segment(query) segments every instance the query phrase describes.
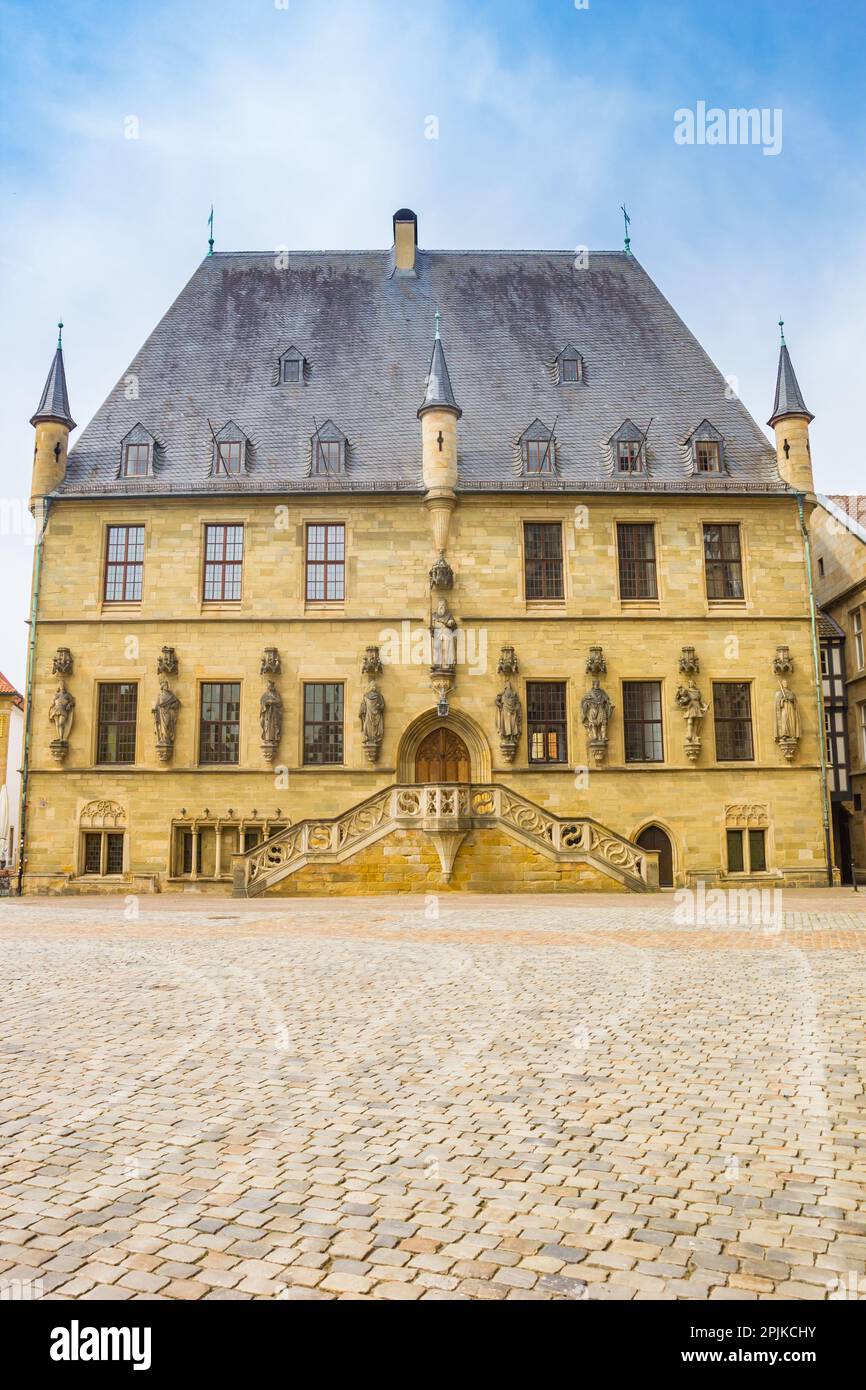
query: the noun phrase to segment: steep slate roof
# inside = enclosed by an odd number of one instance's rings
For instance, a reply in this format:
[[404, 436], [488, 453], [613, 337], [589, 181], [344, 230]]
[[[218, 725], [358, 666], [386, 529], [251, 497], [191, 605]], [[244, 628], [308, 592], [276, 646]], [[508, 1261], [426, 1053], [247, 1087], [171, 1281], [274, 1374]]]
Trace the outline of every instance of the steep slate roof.
[[[518, 490], [607, 489], [627, 491], [788, 490], [779, 477], [773, 448], [739, 401], [727, 397], [725, 380], [635, 259], [624, 253], [590, 253], [588, 268], [576, 269], [571, 251], [417, 251], [416, 275], [394, 275], [393, 252], [297, 252], [275, 258], [272, 254], [218, 253], [205, 259], [128, 368], [139, 380], [139, 399], [126, 400], [123, 376], [75, 445], [60, 494], [383, 489], [421, 490], [420, 431], [416, 414], [425, 389], [435, 309], [441, 306], [453, 392], [464, 413], [458, 431], [460, 487]], [[536, 417], [556, 424], [558, 477], [517, 478], [512, 465], [515, 442]], [[649, 430], [649, 476], [616, 479], [604, 444], [628, 417]], [[348, 471], [338, 478], [306, 477], [310, 435], [327, 418], [344, 430], [350, 446]], [[231, 418], [249, 434], [251, 445], [249, 473], [238, 478], [209, 479], [212, 433]], [[678, 443], [706, 418], [724, 435], [726, 474], [694, 476]], [[118, 479], [121, 439], [139, 421], [159, 439], [161, 450], [153, 478]], [[304, 385], [275, 385], [275, 362], [287, 343], [295, 343], [309, 364]], [[578, 343], [585, 360], [585, 380], [573, 385], [556, 384], [555, 356], [566, 342]]]
[[777, 419], [792, 415], [805, 415], [810, 422], [814, 417], [805, 404], [793, 367], [787, 346], [783, 343], [780, 349], [776, 389], [773, 412], [768, 423], [772, 426]]
[[40, 420], [57, 420], [68, 425], [70, 429], [75, 428], [75, 421], [71, 418], [65, 374], [62, 349], [58, 344], [37, 409], [30, 421], [33, 426]]

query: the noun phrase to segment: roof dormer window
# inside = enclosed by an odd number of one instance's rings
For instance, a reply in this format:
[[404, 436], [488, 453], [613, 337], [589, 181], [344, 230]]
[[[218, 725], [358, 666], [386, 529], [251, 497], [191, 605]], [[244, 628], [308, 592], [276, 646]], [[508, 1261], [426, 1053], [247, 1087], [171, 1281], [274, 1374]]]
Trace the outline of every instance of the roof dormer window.
[[695, 444], [695, 452], [696, 468], [698, 472], [708, 473], [720, 471], [720, 447], [718, 442], [713, 440], [698, 440]]
[[121, 441], [120, 463], [118, 476], [122, 478], [141, 478], [153, 476], [156, 441], [151, 433], [138, 422]]
[[213, 442], [211, 476], [239, 476], [247, 471], [248, 438], [244, 433], [233, 421], [230, 421], [214, 435]]
[[276, 379], [276, 384], [297, 385], [303, 385], [305, 380], [305, 357], [296, 347], [292, 346], [279, 355]]
[[575, 347], [569, 344], [559, 353], [556, 360], [557, 366], [557, 374], [559, 383], [564, 385], [580, 383], [583, 379], [584, 373], [582, 356]]
[[632, 421], [626, 420], [610, 439], [613, 449], [615, 473], [622, 475], [630, 475], [644, 473], [646, 464], [645, 436]]
[[694, 474], [717, 474], [725, 472], [724, 440], [722, 435], [706, 418], [681, 444], [687, 452], [687, 458]]
[[326, 421], [311, 438], [311, 474], [319, 476], [326, 475], [330, 476], [340, 474], [346, 471], [346, 435], [331, 421]]
[[556, 471], [556, 443], [552, 430], [537, 418], [522, 435], [520, 441], [520, 446], [523, 470], [526, 475], [553, 475]]

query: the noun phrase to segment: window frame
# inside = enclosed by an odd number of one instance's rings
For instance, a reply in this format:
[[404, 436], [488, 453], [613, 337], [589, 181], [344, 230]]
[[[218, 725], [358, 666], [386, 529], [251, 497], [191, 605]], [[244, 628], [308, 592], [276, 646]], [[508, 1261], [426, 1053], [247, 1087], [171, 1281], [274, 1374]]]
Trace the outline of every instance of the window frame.
[[[127, 847], [125, 830], [87, 827], [81, 830], [80, 859], [80, 877], [103, 878], [107, 877], [118, 878], [123, 876], [126, 871], [126, 859]], [[109, 869], [110, 856], [108, 843], [110, 839], [120, 840], [120, 868]], [[87, 868], [88, 858], [88, 841], [99, 839], [98, 868]]]
[[[695, 472], [699, 474], [717, 474], [722, 472], [722, 450], [720, 442], [716, 439], [708, 438], [699, 438], [694, 440], [694, 450]], [[702, 466], [701, 459], [701, 453], [703, 449], [713, 451], [714, 462], [708, 466]]]
[[[616, 473], [628, 476], [638, 475], [646, 472], [643, 458], [644, 440], [616, 439]], [[626, 451], [625, 466], [623, 451]], [[631, 452], [635, 450], [633, 458]]]
[[[106, 523], [105, 532], [105, 551], [103, 569], [102, 603], [114, 605], [140, 605], [142, 601], [144, 560], [146, 539], [146, 528], [144, 523]], [[109, 597], [109, 576], [112, 571], [122, 574], [122, 597]], [[124, 545], [122, 559], [111, 559], [113, 533], [124, 532]], [[130, 535], [132, 531], [140, 532], [140, 558], [130, 559]], [[133, 589], [137, 578], [137, 597], [126, 597], [129, 574], [133, 575]]]
[[[347, 525], [345, 521], [325, 520], [309, 520], [305, 523], [304, 538], [304, 604], [319, 607], [338, 607], [344, 604], [346, 599], [347, 541]], [[324, 531], [322, 558], [310, 554], [311, 534], [315, 528]], [[331, 555], [330, 548], [332, 530], [341, 532], [340, 555]], [[320, 575], [322, 582], [322, 596], [311, 592], [311, 578]], [[334, 596], [328, 596], [329, 580], [332, 572], [339, 581], [335, 586], [340, 592]]]
[[[301, 701], [301, 746], [302, 765], [306, 767], [346, 767], [346, 729], [345, 722], [346, 696], [345, 681], [304, 680], [302, 684]], [[328, 696], [326, 692], [331, 691], [330, 699], [337, 707], [334, 692], [339, 691], [339, 717], [316, 719], [308, 718], [308, 691], [322, 690], [322, 705], [323, 713], [327, 708]], [[334, 732], [335, 749], [339, 752], [339, 757], [310, 757], [314, 742], [307, 737], [310, 729], [315, 730], [330, 730]], [[326, 749], [330, 741], [326, 737], [321, 741]]]
[[862, 605], [851, 610], [854, 651], [857, 672], [862, 671], [866, 665], [866, 647], [864, 645], [863, 610]]
[[[563, 353], [560, 357], [560, 384], [579, 384], [582, 376], [582, 360], [579, 355], [572, 355], [568, 353]], [[574, 369], [574, 376], [566, 375], [565, 369], [567, 364]]]
[[[97, 682], [94, 762], [94, 766], [113, 767], [134, 766], [137, 760], [137, 725], [139, 681], [101, 680]], [[115, 689], [119, 690], [126, 686], [133, 692], [133, 717], [124, 719], [114, 718], [108, 719], [103, 717], [103, 698], [104, 692]], [[113, 758], [103, 757], [103, 729], [127, 730], [131, 727], [132, 742], [131, 757]]]
[[[243, 588], [245, 548], [245, 523], [236, 521], [204, 521], [202, 525], [202, 550], [201, 605], [222, 604], [237, 605], [243, 601]], [[222, 552], [220, 556], [209, 558], [208, 553], [210, 532], [223, 532]], [[229, 531], [238, 532], [240, 537], [240, 558], [227, 559], [229, 547]], [[220, 578], [220, 593], [216, 595], [207, 595], [209, 571], [218, 571]], [[238, 592], [236, 596], [226, 596], [227, 573], [237, 570], [237, 584]], [[237, 544], [237, 538], [231, 544]]]
[[[725, 521], [703, 521], [701, 531], [701, 539], [706, 597], [708, 604], [742, 604], [746, 601], [745, 552], [742, 523]], [[729, 576], [738, 573], [740, 593], [715, 593], [710, 591], [717, 586], [716, 582], [718, 575], [722, 576], [721, 589], [737, 586], [728, 584]], [[710, 557], [707, 552], [708, 532], [719, 531], [719, 557]], [[723, 533], [735, 533], [737, 542], [737, 555], [725, 554], [725, 537]]]
[[[664, 764], [665, 757], [663, 683], [654, 679], [630, 679], [622, 681], [621, 686], [623, 737], [623, 762], [628, 765]], [[643, 712], [637, 717], [629, 712], [629, 697], [635, 688], [640, 688], [645, 694], [648, 689], [654, 689], [654, 697], [657, 701], [656, 712], [651, 718], [647, 718]], [[638, 726], [642, 731], [642, 756], [629, 755], [629, 731]], [[657, 730], [657, 745], [658, 756], [647, 756], [647, 729]]]
[[[656, 527], [654, 522], [631, 520], [617, 520], [615, 524], [616, 535], [617, 577], [620, 602], [633, 603], [658, 603], [659, 593], [656, 536]], [[633, 531], [648, 532], [651, 544], [651, 555], [624, 556], [622, 542], [624, 533]], [[623, 564], [634, 564], [636, 576], [640, 573], [639, 567], [643, 568], [644, 577], [650, 574], [652, 592], [644, 593], [626, 593], [623, 581]]]
[[[241, 476], [244, 471], [245, 440], [236, 438], [216, 439], [215, 476]], [[237, 468], [227, 466], [226, 459], [223, 452], [224, 448], [238, 451], [237, 458], [238, 464]]]
[[[744, 827], [726, 826], [725, 831], [725, 872], [727, 876], [740, 876], [747, 877], [758, 874], [765, 874], [769, 872], [769, 845], [767, 828], [751, 826]], [[739, 843], [739, 856], [743, 867], [737, 868], [731, 867], [731, 843]], [[760, 857], [761, 862], [756, 866], [754, 862], [753, 845], [753, 837], [761, 844]]]
[[[562, 679], [549, 678], [541, 680], [533, 680], [525, 682], [527, 763], [533, 767], [567, 767], [569, 758], [568, 737], [568, 681]], [[555, 688], [561, 689], [561, 717], [555, 716], [546, 708], [542, 714], [533, 715], [533, 701], [536, 697], [536, 691], [541, 688], [548, 690]], [[533, 753], [534, 738], [540, 733], [543, 741], [544, 756], [536, 757]], [[561, 746], [562, 756], [549, 757], [549, 742], [551, 734], [557, 739], [557, 752]]]
[[[238, 679], [225, 679], [218, 678], [199, 681], [197, 709], [197, 767], [239, 767], [241, 763], [241, 731], [242, 681]], [[205, 757], [206, 745], [206, 730], [213, 728], [223, 730], [235, 725], [237, 731], [235, 743], [236, 757]], [[219, 686], [221, 692], [219, 700], [220, 718], [205, 720], [205, 692]], [[223, 733], [218, 741], [218, 749], [227, 749], [232, 745]], [[236, 701], [227, 698], [223, 692], [228, 686], [237, 689]], [[223, 712], [236, 703], [237, 714], [235, 719], [228, 718]]]
[[[149, 476], [151, 467], [151, 443], [147, 441], [127, 441], [124, 446], [123, 469], [122, 477], [133, 478]], [[130, 457], [134, 449], [137, 464], [141, 460], [143, 450], [144, 467], [131, 470], [130, 465]]]
[[[524, 519], [522, 523], [524, 600], [529, 604], [563, 603], [565, 599], [565, 554], [562, 522], [546, 519]], [[555, 531], [558, 537], [559, 556], [547, 553], [546, 543], [542, 540], [540, 555], [529, 556], [529, 536], [533, 529], [548, 537]], [[538, 567], [537, 574], [541, 576], [541, 587], [546, 591], [541, 593], [530, 593], [530, 565]], [[549, 568], [558, 564], [559, 592], [548, 592], [548, 580], [552, 572]]]
[[[716, 762], [730, 763], [756, 762], [755, 730], [752, 697], [752, 683], [748, 681], [726, 680], [713, 680], [712, 685], [712, 700], [715, 758]], [[719, 725], [726, 727], [739, 722], [737, 718], [719, 714], [720, 702], [718, 692], [721, 687], [739, 687], [746, 692], [748, 704], [748, 718], [747, 722], [749, 741], [749, 752], [747, 756], [724, 756], [720, 751]]]

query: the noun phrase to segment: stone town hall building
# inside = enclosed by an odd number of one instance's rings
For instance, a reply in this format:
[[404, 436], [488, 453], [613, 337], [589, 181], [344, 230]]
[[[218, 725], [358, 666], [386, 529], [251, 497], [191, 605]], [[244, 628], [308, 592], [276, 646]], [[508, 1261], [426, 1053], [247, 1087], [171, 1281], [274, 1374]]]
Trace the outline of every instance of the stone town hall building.
[[68, 454], [71, 417], [60, 346], [36, 414], [32, 494], [37, 519], [22, 873], [24, 891], [307, 893], [472, 890], [652, 889], [659, 884], [819, 884], [828, 882], [821, 738], [817, 737], [816, 650], [804, 525], [814, 504], [807, 411], [783, 346], [773, 416], [776, 451], [631, 254], [479, 251], [422, 251], [414, 213], [397, 212], [390, 251], [207, 255]]

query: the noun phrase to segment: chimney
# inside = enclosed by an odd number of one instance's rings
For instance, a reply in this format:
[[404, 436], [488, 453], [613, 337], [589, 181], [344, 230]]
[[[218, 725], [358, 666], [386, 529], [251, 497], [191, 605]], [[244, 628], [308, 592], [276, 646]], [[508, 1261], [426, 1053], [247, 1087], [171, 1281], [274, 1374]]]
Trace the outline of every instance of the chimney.
[[414, 212], [407, 208], [402, 208], [393, 215], [393, 227], [395, 262], [395, 269], [398, 274], [415, 274], [415, 262], [417, 242], [417, 218]]

